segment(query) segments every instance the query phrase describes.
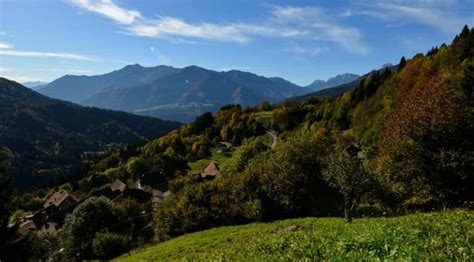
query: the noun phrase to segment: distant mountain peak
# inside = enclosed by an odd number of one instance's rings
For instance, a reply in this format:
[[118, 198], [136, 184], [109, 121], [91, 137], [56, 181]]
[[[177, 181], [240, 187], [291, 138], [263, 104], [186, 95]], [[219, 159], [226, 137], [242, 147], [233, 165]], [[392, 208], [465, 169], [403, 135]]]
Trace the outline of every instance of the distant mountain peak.
[[[227, 72], [219, 72], [193, 65], [182, 68], [176, 68], [168, 66], [144, 67], [138, 64], [133, 64], [106, 74], [91, 76], [80, 76], [58, 79], [39, 90], [43, 94], [60, 99], [74, 102], [84, 105], [133, 112], [146, 112], [142, 109], [156, 108], [152, 111], [146, 110], [147, 115], [157, 116], [161, 118], [177, 120], [185, 122], [193, 120], [202, 110], [215, 111], [222, 105], [239, 103], [245, 106], [257, 105], [263, 101], [276, 103], [293, 96], [306, 94], [312, 90], [294, 84], [281, 78], [271, 78], [237, 70], [231, 70]], [[204, 105], [199, 108], [186, 106], [193, 103]]]
[[134, 64], [126, 65], [126, 66], [119, 70], [117, 71], [131, 71], [144, 69], [146, 68], [141, 65], [137, 63]]
[[351, 82], [355, 80], [360, 77], [359, 75], [350, 73], [342, 73], [328, 79], [327, 81], [323, 80], [317, 80], [313, 81], [310, 85], [306, 86], [316, 91], [337, 86], [343, 84]]
[[48, 82], [38, 81], [31, 81], [27, 82], [23, 82], [22, 85], [34, 90], [38, 89], [48, 84]]

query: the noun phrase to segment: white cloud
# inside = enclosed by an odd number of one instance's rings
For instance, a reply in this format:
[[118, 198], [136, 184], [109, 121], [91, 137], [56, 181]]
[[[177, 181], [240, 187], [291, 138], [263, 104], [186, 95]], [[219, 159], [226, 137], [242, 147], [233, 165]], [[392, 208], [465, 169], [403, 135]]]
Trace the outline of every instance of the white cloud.
[[471, 23], [473, 18], [463, 17], [453, 12], [451, 7], [457, 3], [455, 0], [447, 0], [443, 1], [427, 0], [398, 1], [388, 1], [381, 3], [371, 3], [363, 4], [363, 10], [359, 12], [359, 14], [366, 15], [384, 21], [402, 23], [416, 23], [425, 25], [445, 32], [451, 34], [457, 33], [461, 29], [463, 25]]
[[14, 46], [8, 43], [2, 42], [0, 42], [0, 49], [10, 49], [14, 47]]
[[[335, 43], [348, 52], [362, 54], [368, 53], [369, 49], [362, 41], [362, 35], [356, 27], [342, 25], [337, 21], [337, 17], [341, 17], [340, 13], [331, 14], [325, 9], [313, 6], [288, 6], [266, 5], [269, 11], [269, 16], [260, 23], [236, 23], [218, 24], [206, 22], [196, 23], [190, 23], [180, 18], [167, 16], [152, 18], [143, 17], [138, 11], [127, 9], [116, 5], [110, 0], [72, 0], [73, 4], [86, 10], [100, 14], [122, 24], [123, 33], [144, 37], [168, 39], [173, 42], [188, 43], [197, 43], [191, 40], [200, 40], [224, 42], [233, 42], [243, 44], [247, 43], [258, 37], [268, 37], [284, 39], [302, 39], [312, 41], [323, 41]], [[324, 25], [318, 27], [314, 24]]]
[[38, 81], [42, 81], [42, 79], [35, 77], [26, 76], [10, 75], [3, 75], [2, 73], [1, 77], [7, 78], [7, 79], [15, 81], [19, 83], [30, 82]]
[[36, 57], [45, 58], [49, 57], [54, 58], [60, 58], [77, 60], [94, 61], [98, 61], [94, 58], [89, 56], [78, 54], [73, 53], [51, 52], [26, 51], [15, 50], [13, 45], [4, 42], [0, 42], [0, 56], [4, 56], [27, 57]]
[[336, 43], [340, 45], [344, 49], [352, 53], [361, 54], [365, 54], [369, 53], [369, 48], [363, 44], [362, 45], [361, 39], [362, 37], [360, 31], [355, 28], [339, 26], [340, 25], [320, 24], [315, 24], [314, 27], [320, 28], [321, 32], [321, 37], [328, 40]]
[[3, 67], [0, 67], [0, 73], [2, 73], [9, 72], [11, 69]]
[[79, 54], [71, 53], [46, 52], [28, 51], [22, 51], [10, 49], [0, 49], [0, 56], [5, 56], [26, 57], [48, 58], [56, 58], [71, 59], [75, 60], [94, 61], [98, 61], [94, 58], [89, 56]]
[[[305, 32], [305, 34], [301, 34], [298, 36], [311, 37], [313, 40], [331, 42], [335, 43], [348, 52], [359, 54], [365, 54], [369, 53], [369, 48], [362, 42], [362, 34], [357, 28], [350, 26], [344, 26], [337, 21], [337, 16], [342, 16], [339, 14], [331, 14], [326, 10], [321, 8], [309, 7], [277, 6], [271, 6], [271, 14], [281, 23], [294, 23], [300, 32]], [[308, 49], [300, 50], [301, 53], [312, 54], [320, 53], [324, 50], [312, 49]], [[350, 9], [341, 15], [344, 16], [349, 16], [352, 14]]]
[[323, 9], [316, 7], [308, 6], [300, 7], [290, 6], [286, 6], [270, 5], [270, 12], [274, 18], [281, 22], [290, 22], [288, 21], [298, 22], [311, 20], [318, 19], [325, 15]]
[[248, 42], [249, 39], [245, 36], [233, 25], [218, 25], [210, 23], [204, 23], [195, 25], [188, 23], [181, 19], [173, 17], [161, 17], [154, 20], [149, 20], [145, 22], [140, 22], [125, 28], [126, 32], [135, 35], [155, 38], [178, 37], [186, 37], [198, 39], [223, 41], [226, 42], [236, 42], [243, 43]]
[[133, 10], [129, 10], [120, 7], [116, 5], [110, 0], [71, 0], [71, 3], [83, 9], [100, 14], [119, 23], [124, 24], [131, 24], [142, 16], [139, 11]]

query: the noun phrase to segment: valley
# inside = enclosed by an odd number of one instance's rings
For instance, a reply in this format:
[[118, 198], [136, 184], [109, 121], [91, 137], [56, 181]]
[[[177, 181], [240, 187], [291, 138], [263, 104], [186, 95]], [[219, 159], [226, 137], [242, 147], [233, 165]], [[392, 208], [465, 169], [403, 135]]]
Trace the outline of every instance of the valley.
[[386, 261], [474, 261], [474, 29], [471, 24], [474, 7], [469, 1], [317, 1], [200, 1], [191, 5], [184, 0], [168, 1], [73, 0], [67, 1], [0, 1], [0, 261]]

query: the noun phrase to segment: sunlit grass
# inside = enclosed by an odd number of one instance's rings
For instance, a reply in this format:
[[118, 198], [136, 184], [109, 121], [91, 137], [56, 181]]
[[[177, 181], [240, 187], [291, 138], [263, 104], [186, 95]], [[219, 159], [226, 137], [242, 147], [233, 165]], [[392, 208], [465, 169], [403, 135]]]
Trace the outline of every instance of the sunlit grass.
[[231, 153], [217, 152], [219, 151], [214, 149], [212, 152], [212, 156], [208, 158], [197, 160], [198, 161], [188, 163], [188, 164], [192, 171], [201, 171], [212, 161], [218, 162], [217, 163], [220, 168], [221, 168], [226, 164], [228, 160], [231, 156]]
[[197, 261], [221, 261], [225, 260], [236, 261], [313, 260], [328, 260], [347, 261], [362, 260], [366, 261], [393, 260], [409, 261], [413, 260], [434, 261], [458, 260], [467, 261], [474, 259], [474, 211], [455, 211], [432, 213], [422, 213], [392, 218], [371, 218], [355, 219], [352, 224], [348, 224], [339, 218], [307, 218], [286, 220], [269, 223], [256, 223], [240, 226], [223, 227], [190, 234], [167, 241], [157, 245], [135, 251], [118, 259], [120, 261], [167, 261], [174, 260]]

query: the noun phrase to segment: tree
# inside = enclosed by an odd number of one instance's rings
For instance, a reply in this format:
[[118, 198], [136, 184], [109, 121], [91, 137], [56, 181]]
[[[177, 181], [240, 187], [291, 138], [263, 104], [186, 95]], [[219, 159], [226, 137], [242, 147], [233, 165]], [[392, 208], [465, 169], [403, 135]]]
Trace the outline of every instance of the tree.
[[198, 134], [203, 132], [206, 128], [212, 125], [214, 121], [214, 119], [211, 112], [206, 112], [208, 113], [205, 113], [200, 116], [198, 116], [192, 124], [194, 134]]
[[[0, 148], [0, 246], [4, 246], [5, 243], [9, 240], [11, 236], [7, 227], [10, 214], [12, 210], [12, 206], [11, 202], [12, 200], [12, 196], [11, 177], [7, 172], [10, 166], [10, 160], [13, 155], [11, 151], [6, 148]], [[0, 254], [0, 260], [2, 257]]]
[[348, 222], [352, 222], [352, 213], [357, 207], [361, 197], [368, 192], [372, 184], [370, 177], [366, 172], [360, 160], [353, 158], [345, 157], [341, 155], [329, 155], [327, 163], [327, 167], [323, 172], [323, 176], [327, 183], [339, 191], [344, 197], [344, 219]]
[[400, 61], [398, 66], [398, 70], [400, 70], [404, 68], [406, 64], [406, 60], [404, 56], [403, 55]]
[[99, 232], [105, 232], [113, 230], [113, 226], [117, 224], [118, 218], [109, 200], [104, 197], [91, 197], [76, 207], [72, 213], [67, 216], [63, 227], [63, 231], [65, 238], [65, 245], [66, 251], [70, 256], [74, 256], [78, 259], [93, 259], [92, 243], [96, 233]]

